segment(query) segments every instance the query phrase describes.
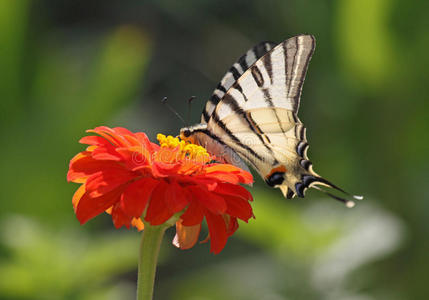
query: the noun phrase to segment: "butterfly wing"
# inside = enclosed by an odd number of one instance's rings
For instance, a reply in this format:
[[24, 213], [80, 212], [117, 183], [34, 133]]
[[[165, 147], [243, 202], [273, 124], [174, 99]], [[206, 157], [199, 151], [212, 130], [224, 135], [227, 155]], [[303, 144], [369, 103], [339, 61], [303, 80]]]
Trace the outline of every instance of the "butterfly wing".
[[195, 136], [194, 141], [201, 144], [213, 154], [220, 158], [224, 162], [233, 164], [245, 170], [249, 170], [247, 166], [236, 152], [225, 144], [207, 134], [210, 132], [205, 131], [206, 126], [204, 126], [209, 120], [216, 106], [226, 93], [243, 73], [260, 58], [276, 46], [278, 44], [264, 40], [250, 49], [236, 61], [222, 78], [209, 99], [206, 104], [201, 117], [201, 124], [196, 126], [193, 131]]
[[251, 48], [234, 63], [228, 71], [223, 77], [219, 83], [211, 96], [207, 102], [202, 115], [201, 119], [201, 123], [203, 124], [207, 123], [216, 106], [220, 100], [242, 74], [260, 58], [277, 45], [271, 42], [267, 42], [262, 42]]
[[299, 107], [301, 92], [307, 68], [315, 47], [315, 40], [313, 36], [307, 35], [300, 35], [285, 41], [266, 53], [245, 71], [231, 86], [216, 105], [207, 123], [207, 130], [213, 135], [221, 138], [222, 142], [239, 154], [247, 163], [253, 166], [269, 185], [281, 188], [285, 195], [290, 197], [296, 194], [302, 197], [306, 188], [315, 181], [303, 181], [303, 176], [319, 177], [312, 169], [306, 154], [308, 146], [305, 134], [305, 128], [296, 115]]

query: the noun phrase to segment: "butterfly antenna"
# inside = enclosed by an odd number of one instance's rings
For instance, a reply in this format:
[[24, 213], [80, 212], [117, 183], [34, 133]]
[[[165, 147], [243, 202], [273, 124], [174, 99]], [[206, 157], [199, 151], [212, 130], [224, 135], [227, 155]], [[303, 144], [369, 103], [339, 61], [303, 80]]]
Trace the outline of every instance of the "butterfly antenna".
[[185, 121], [184, 120], [176, 110], [170, 106], [167, 102], [167, 97], [164, 97], [161, 101], [169, 110], [179, 118], [184, 125], [185, 126], [187, 126]]
[[191, 96], [188, 100], [188, 108], [187, 121], [188, 125], [187, 123], [188, 127], [190, 124], [191, 108], [191, 105], [192, 101], [196, 98], [195, 96]]

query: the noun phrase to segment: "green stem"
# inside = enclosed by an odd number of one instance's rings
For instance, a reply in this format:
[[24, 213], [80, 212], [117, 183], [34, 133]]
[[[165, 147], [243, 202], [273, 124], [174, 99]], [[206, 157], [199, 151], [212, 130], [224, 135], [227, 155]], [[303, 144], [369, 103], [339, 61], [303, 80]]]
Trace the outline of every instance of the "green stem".
[[159, 226], [152, 226], [146, 223], [143, 232], [140, 246], [140, 250], [138, 268], [137, 296], [137, 300], [152, 300], [154, 283], [159, 250], [165, 231], [169, 227], [163, 224]]

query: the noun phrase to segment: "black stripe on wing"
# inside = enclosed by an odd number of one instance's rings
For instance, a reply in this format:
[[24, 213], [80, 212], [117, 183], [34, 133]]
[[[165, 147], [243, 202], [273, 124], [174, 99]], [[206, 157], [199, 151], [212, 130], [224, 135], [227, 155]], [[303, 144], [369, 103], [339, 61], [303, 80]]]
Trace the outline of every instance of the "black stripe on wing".
[[[296, 95], [294, 96], [297, 101], [298, 106], [299, 106], [299, 102], [302, 92], [302, 88], [305, 78], [308, 67], [308, 65], [314, 52], [315, 48], [315, 39], [312, 35], [311, 37], [311, 45], [309, 48], [308, 53], [305, 54], [306, 56], [305, 62], [301, 73], [300, 75], [298, 87], [296, 93]], [[298, 107], [296, 107], [296, 111], [298, 108]]]
[[[260, 161], [263, 161], [264, 159], [250, 147], [247, 145], [241, 142], [240, 139], [235, 136], [226, 125], [221, 119], [220, 121], [218, 114], [214, 111], [210, 119], [211, 120], [217, 124], [234, 142], [235, 144], [244, 150], [247, 151]], [[248, 158], [247, 154], [245, 158]]]
[[[283, 128], [283, 124], [277, 112], [274, 108], [275, 108], [272, 97], [271, 97], [269, 89], [263, 87], [262, 92], [263, 90], [264, 100], [268, 106], [269, 107], [273, 108], [273, 111], [276, 118], [278, 124], [283, 134], [285, 133], [285, 129]], [[255, 67], [256, 69], [256, 66]]]
[[250, 131], [254, 133], [265, 147], [272, 155], [274, 159], [273, 165], [279, 164], [278, 163], [277, 159], [274, 158], [274, 154], [271, 148], [268, 144], [270, 141], [269, 139], [253, 119], [250, 112], [246, 113], [239, 105], [234, 97], [230, 94], [226, 94], [223, 99], [222, 102], [223, 105], [227, 105], [244, 120], [246, 124]]
[[[226, 144], [220, 137], [210, 131], [206, 129], [196, 129], [192, 132], [196, 133], [199, 132], [204, 134], [211, 138], [213, 140], [225, 147], [230, 148], [232, 148]], [[242, 157], [246, 159], [252, 166], [253, 168], [257, 169], [255, 164], [253, 162], [248, 155], [248, 153], [239, 149], [233, 149], [233, 151], [234, 151]]]
[[300, 99], [302, 92], [302, 88], [308, 67], [309, 61], [310, 61], [315, 49], [315, 40], [314, 36], [308, 35], [300, 35], [285, 41], [282, 46], [284, 51], [286, 86], [286, 98], [294, 99], [294, 112], [296, 113], [299, 108]]
[[310, 174], [302, 174], [301, 181], [296, 183], [295, 186], [296, 192], [299, 197], [303, 197], [306, 190], [312, 185], [312, 187], [319, 190], [323, 192], [329, 196], [344, 203], [348, 207], [352, 207], [355, 205], [354, 201], [346, 199], [342, 197], [337, 196], [317, 186], [318, 185], [326, 186], [330, 188], [334, 189], [344, 194], [357, 200], [361, 200], [364, 198], [361, 196], [353, 195], [347, 192], [325, 179], [319, 176]]
[[214, 108], [226, 92], [227, 90], [231, 88], [240, 76], [260, 58], [275, 47], [277, 45], [274, 43], [265, 41], [258, 44], [249, 50], [242, 56], [238, 60], [229, 70], [223, 77], [217, 86], [211, 97], [209, 99], [203, 112], [202, 122], [207, 123], [211, 114], [213, 113]]

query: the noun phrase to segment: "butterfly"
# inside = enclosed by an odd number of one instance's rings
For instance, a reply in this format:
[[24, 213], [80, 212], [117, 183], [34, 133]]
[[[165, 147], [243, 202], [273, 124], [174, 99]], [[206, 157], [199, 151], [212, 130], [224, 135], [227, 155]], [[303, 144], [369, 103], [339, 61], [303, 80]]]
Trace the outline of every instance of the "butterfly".
[[247, 164], [254, 168], [270, 187], [279, 188], [286, 198], [303, 197], [307, 188], [316, 188], [330, 196], [345, 203], [348, 207], [353, 207], [355, 203], [351, 200], [344, 199], [320, 188], [324, 186], [338, 191], [359, 200], [364, 197], [351, 195], [317, 174], [307, 156], [308, 144], [306, 136], [306, 129], [297, 116], [301, 97], [302, 89], [308, 66], [315, 48], [315, 38], [311, 35], [297, 35], [277, 45], [271, 42], [263, 42], [256, 45], [239, 58], [224, 76], [205, 105], [201, 118], [202, 123], [180, 129], [180, 138], [205, 147], [210, 153], [222, 158], [223, 162], [230, 163], [245, 169]]

